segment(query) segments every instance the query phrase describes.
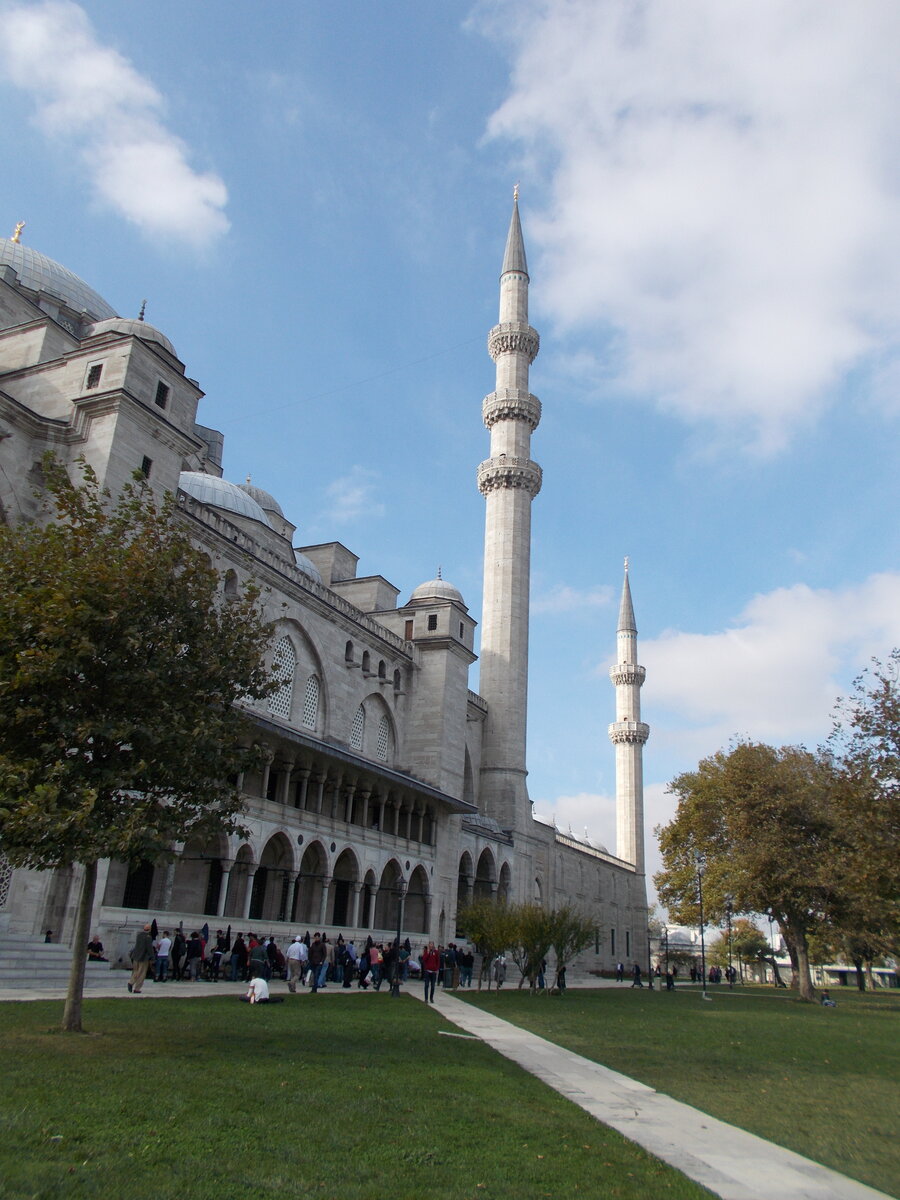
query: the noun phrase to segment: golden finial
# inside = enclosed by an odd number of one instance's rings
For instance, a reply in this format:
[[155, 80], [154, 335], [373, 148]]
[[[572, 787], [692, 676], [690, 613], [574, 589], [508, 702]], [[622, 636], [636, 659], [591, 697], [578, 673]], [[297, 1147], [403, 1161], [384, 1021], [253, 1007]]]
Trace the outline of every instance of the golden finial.
[[519, 193], [519, 188], [520, 186], [518, 180], [514, 185], [514, 203], [518, 203]]
[[21, 233], [24, 228], [26, 223], [23, 221], [18, 221], [16, 224], [15, 229], [10, 240], [14, 243], [19, 244], [21, 239]]

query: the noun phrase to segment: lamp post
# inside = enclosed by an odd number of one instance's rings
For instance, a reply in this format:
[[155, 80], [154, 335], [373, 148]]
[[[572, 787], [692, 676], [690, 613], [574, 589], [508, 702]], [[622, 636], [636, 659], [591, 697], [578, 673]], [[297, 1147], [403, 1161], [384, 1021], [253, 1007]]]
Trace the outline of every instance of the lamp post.
[[709, 999], [706, 988], [705, 939], [705, 934], [703, 906], [702, 878], [706, 863], [705, 855], [698, 851], [694, 856], [697, 878], [699, 913], [699, 922], [701, 945], [701, 972], [702, 996], [704, 1000]]
[[392, 997], [397, 998], [400, 994], [400, 959], [399, 955], [401, 943], [403, 911], [405, 891], [405, 885], [402, 877], [397, 884], [398, 900], [397, 935], [395, 946], [395, 953], [393, 957], [393, 975], [390, 992]]
[[652, 931], [648, 924], [648, 986], [650, 990], [653, 990], [653, 977], [652, 948], [651, 943], [652, 935]]
[[733, 904], [733, 894], [727, 893], [725, 899], [726, 902], [725, 907], [727, 926], [728, 966], [728, 981], [729, 989], [733, 989], [732, 947], [732, 926]]

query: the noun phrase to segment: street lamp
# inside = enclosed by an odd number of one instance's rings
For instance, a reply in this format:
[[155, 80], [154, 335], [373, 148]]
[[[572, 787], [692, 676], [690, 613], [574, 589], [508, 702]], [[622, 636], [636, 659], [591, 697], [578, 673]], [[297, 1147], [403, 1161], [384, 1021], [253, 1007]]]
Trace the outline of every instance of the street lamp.
[[733, 904], [733, 895], [729, 892], [725, 897], [726, 902], [725, 907], [727, 926], [728, 966], [728, 981], [729, 989], [733, 989], [732, 947], [732, 926]]
[[703, 908], [702, 878], [706, 863], [706, 856], [698, 851], [693, 854], [697, 877], [699, 912], [699, 922], [701, 945], [701, 968], [702, 998], [706, 1000], [710, 999], [706, 990], [705, 937], [705, 932]]
[[400, 994], [400, 953], [405, 886], [404, 881], [400, 878], [397, 885], [398, 899], [397, 934], [393, 964], [393, 977], [391, 982], [390, 995], [396, 999]]
[[652, 931], [648, 924], [648, 986], [650, 990], [653, 990], [653, 974], [652, 951], [651, 938], [652, 940]]

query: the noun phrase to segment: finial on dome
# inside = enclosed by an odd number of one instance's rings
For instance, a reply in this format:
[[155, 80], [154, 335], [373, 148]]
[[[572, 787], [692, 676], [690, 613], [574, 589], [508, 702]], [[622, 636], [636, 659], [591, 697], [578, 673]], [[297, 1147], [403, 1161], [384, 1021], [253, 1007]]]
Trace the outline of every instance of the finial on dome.
[[144, 322], [145, 318], [145, 314], [147, 302], [146, 298], [142, 300], [140, 310], [138, 316], [138, 321]]
[[249, 472], [246, 477], [245, 483], [248, 485], [252, 484], [251, 483], [251, 475]]
[[19, 244], [21, 240], [21, 233], [24, 228], [26, 223], [23, 221], [17, 221], [15, 228], [10, 240], [15, 244]]
[[442, 579], [442, 569], [440, 565], [438, 565], [437, 572], [437, 579], [440, 580]]

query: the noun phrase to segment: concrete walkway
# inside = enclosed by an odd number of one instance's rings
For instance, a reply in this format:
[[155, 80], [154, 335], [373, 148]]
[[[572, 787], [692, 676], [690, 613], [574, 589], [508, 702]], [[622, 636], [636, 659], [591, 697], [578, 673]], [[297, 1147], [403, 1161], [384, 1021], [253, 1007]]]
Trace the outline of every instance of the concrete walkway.
[[[595, 1117], [725, 1200], [888, 1200], [886, 1195], [777, 1145], [718, 1120], [638, 1082], [558, 1046], [439, 990], [433, 1008], [460, 1029], [474, 1035]], [[409, 991], [421, 999], [420, 987]]]
[[[433, 1009], [449, 1022], [486, 1043], [605, 1124], [725, 1200], [892, 1200], [888, 1196], [788, 1150], [709, 1116], [650, 1087], [582, 1057], [437, 989]], [[116, 971], [85, 991], [85, 1000], [114, 997], [137, 1003], [154, 999], [240, 995], [246, 991], [246, 983], [146, 983], [139, 997], [127, 995], [128, 972]], [[0, 988], [0, 1002], [64, 998], [64, 989], [35, 987], [30, 984], [21, 988]], [[331, 984], [320, 995], [362, 998], [374, 994]], [[422, 985], [410, 983], [403, 990], [422, 1002]], [[287, 995], [286, 984], [275, 983], [275, 993]]]

